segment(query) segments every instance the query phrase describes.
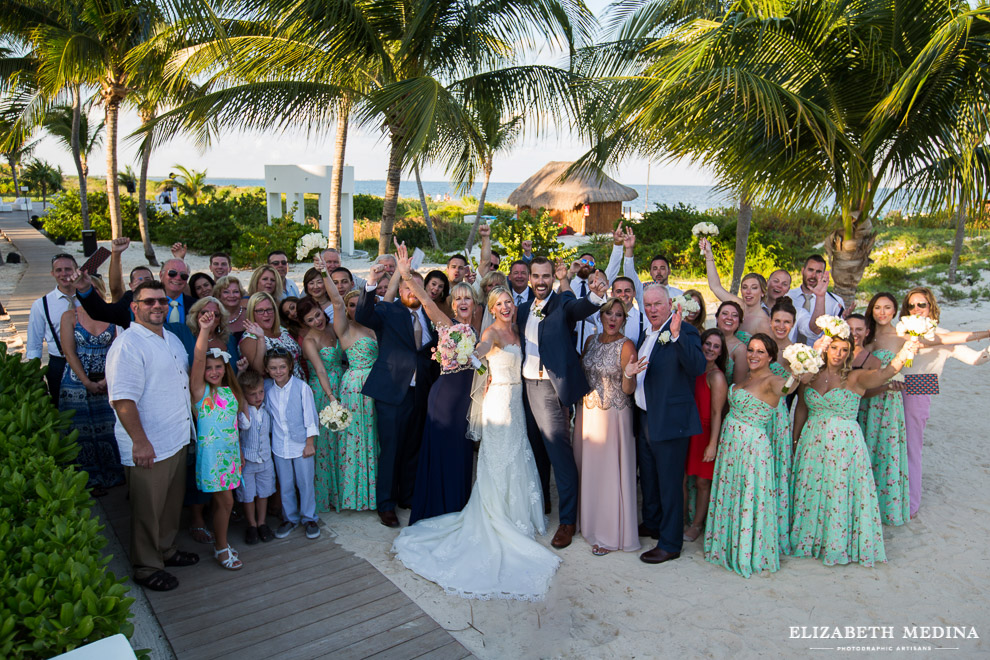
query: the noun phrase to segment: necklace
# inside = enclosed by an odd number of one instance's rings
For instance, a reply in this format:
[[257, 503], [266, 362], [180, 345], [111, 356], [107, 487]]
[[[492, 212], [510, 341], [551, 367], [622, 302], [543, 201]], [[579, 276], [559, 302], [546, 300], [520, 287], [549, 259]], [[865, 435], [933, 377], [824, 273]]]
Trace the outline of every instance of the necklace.
[[233, 317], [228, 321], [228, 325], [235, 323], [240, 320], [245, 310], [245, 307], [240, 307], [237, 315]]

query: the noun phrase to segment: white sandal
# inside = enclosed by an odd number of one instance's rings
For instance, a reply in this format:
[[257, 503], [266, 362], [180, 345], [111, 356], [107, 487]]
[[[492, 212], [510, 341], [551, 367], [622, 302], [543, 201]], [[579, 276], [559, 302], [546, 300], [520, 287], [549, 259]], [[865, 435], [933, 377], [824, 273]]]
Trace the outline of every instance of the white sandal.
[[[220, 550], [214, 550], [214, 556], [222, 567], [228, 570], [239, 570], [243, 565], [235, 551], [229, 546]], [[227, 559], [220, 559], [220, 555], [225, 552], [227, 553]]]

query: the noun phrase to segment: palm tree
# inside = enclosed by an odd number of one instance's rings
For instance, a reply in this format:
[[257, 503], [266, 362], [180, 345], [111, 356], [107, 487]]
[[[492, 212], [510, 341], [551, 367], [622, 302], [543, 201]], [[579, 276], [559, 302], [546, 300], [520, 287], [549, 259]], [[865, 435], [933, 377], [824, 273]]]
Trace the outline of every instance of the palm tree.
[[171, 173], [169, 177], [161, 182], [159, 186], [160, 191], [169, 185], [177, 190], [180, 200], [193, 205], [197, 204], [202, 197], [214, 194], [215, 186], [206, 183], [207, 171], [190, 170], [180, 165], [175, 165], [174, 169], [178, 171], [178, 175]]
[[47, 193], [62, 190], [63, 176], [62, 169], [42, 160], [34, 160], [25, 167], [22, 177], [24, 181], [37, 190], [40, 190], [42, 197], [42, 208], [44, 208], [47, 201]]
[[[253, 23], [242, 16], [222, 22], [222, 30], [203, 29], [216, 38], [196, 36], [201, 45], [183, 54], [173, 67], [188, 76], [210, 73], [216, 90], [165, 115], [158, 122], [170, 128], [211, 117], [223, 125], [260, 129], [300, 127], [318, 133], [332, 117], [338, 120], [338, 139], [351, 107], [362, 126], [381, 131], [390, 144], [379, 249], [383, 254], [390, 249], [401, 173], [428, 150], [442, 160], [462, 150], [465, 141], [477, 140], [477, 132], [465, 110], [473, 99], [485, 97], [511, 115], [531, 111], [548, 118], [559, 116], [560, 101], [571, 80], [567, 72], [549, 66], [511, 66], [521, 48], [549, 43], [570, 48], [589, 33], [592, 17], [582, 0], [502, 0], [482, 5], [416, 0], [403, 3], [333, 0], [298, 3], [291, 0], [272, 0], [252, 4]], [[339, 148], [336, 162], [343, 164], [343, 152]]]
[[23, 159], [30, 157], [38, 145], [40, 140], [30, 140], [30, 134], [26, 134], [23, 129], [7, 119], [0, 118], [0, 150], [10, 169], [15, 191], [15, 197], [20, 196], [20, 186], [18, 176], [18, 167]]
[[130, 165], [126, 165], [123, 171], [119, 171], [117, 177], [118, 186], [122, 186], [130, 193], [132, 193], [137, 189], [138, 177]]
[[[603, 83], [615, 110], [608, 118], [602, 112], [591, 130], [601, 138], [583, 160], [603, 166], [631, 153], [690, 155], [711, 167], [726, 187], [749, 190], [754, 201], [787, 208], [835, 203], [842, 223], [825, 241], [837, 292], [851, 305], [875, 238], [872, 221], [891, 197], [877, 197], [885, 185], [906, 180], [956, 150], [962, 135], [972, 130], [962, 118], [974, 98], [987, 98], [990, 86], [983, 62], [990, 42], [990, 10], [985, 6], [905, 0], [768, 0], [727, 5], [718, 17], [682, 16], [679, 1], [654, 0], [619, 15], [626, 25], [622, 37], [597, 49], [589, 58], [603, 63], [610, 53], [633, 65], [635, 75], [613, 75]], [[921, 199], [946, 199], [951, 179], [919, 179], [927, 188]]]
[[44, 126], [48, 133], [73, 155], [73, 159], [76, 166], [79, 182], [82, 224], [83, 229], [90, 229], [87, 193], [89, 167], [88, 160], [93, 151], [102, 144], [103, 121], [93, 126], [89, 118], [90, 103], [83, 103], [80, 85], [71, 85], [72, 105], [57, 105], [47, 110], [45, 115]]

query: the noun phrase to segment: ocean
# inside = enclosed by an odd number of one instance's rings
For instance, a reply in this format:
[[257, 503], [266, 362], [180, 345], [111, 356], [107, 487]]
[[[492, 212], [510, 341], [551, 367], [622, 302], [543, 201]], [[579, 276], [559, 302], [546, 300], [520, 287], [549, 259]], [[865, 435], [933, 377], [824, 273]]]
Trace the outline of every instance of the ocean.
[[[643, 212], [648, 198], [650, 209], [656, 204], [674, 205], [681, 203], [693, 206], [700, 210], [732, 205], [736, 202], [730, 197], [716, 194], [710, 186], [688, 186], [650, 185], [648, 190], [646, 184], [623, 184], [639, 192], [639, 197], [623, 204], [634, 212]], [[491, 182], [487, 191], [486, 201], [503, 203], [521, 183]], [[219, 186], [264, 187], [264, 179], [230, 178], [217, 178], [209, 177], [206, 182]], [[446, 181], [423, 181], [424, 191], [435, 199], [449, 193], [452, 199], [457, 197], [452, 186]], [[384, 196], [386, 182], [382, 180], [355, 181], [355, 193]], [[402, 181], [400, 185], [400, 197], [417, 198], [418, 192], [415, 181]], [[476, 184], [469, 194], [475, 197], [480, 197], [481, 184]]]

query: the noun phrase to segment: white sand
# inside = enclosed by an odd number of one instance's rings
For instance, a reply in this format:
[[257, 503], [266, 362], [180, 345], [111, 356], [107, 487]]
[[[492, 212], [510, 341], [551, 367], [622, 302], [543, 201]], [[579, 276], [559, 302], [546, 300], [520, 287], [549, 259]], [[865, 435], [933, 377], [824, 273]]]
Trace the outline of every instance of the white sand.
[[[826, 651], [810, 652], [811, 647], [913, 645], [960, 648], [958, 657], [986, 656], [988, 645], [981, 640], [963, 639], [918, 641], [902, 638], [903, 626], [973, 626], [982, 638], [990, 636], [990, 610], [986, 607], [990, 578], [986, 548], [990, 538], [990, 466], [982, 430], [989, 418], [982, 403], [989, 394], [987, 367], [966, 367], [951, 359], [943, 377], [942, 394], [936, 397], [926, 435], [924, 497], [920, 516], [907, 526], [884, 529], [888, 563], [873, 569], [854, 566], [826, 567], [816, 560], [782, 558], [780, 572], [747, 580], [703, 560], [701, 541], [686, 544], [681, 559], [658, 567], [641, 563], [637, 553], [616, 552], [601, 558], [592, 556], [589, 545], [579, 536], [560, 555], [564, 560], [545, 602], [473, 601], [445, 595], [440, 588], [406, 569], [388, 550], [397, 532], [381, 526], [373, 512], [322, 515], [343, 546], [372, 563], [479, 658], [586, 657], [590, 658], [767, 656], [774, 657], [826, 656]], [[859, 626], [894, 626], [894, 639], [857, 641], [790, 639], [790, 626]], [[942, 322], [946, 328], [979, 330], [990, 324], [987, 306], [945, 307]], [[552, 516], [549, 533], [539, 540], [547, 546], [558, 521]], [[399, 511], [404, 522], [409, 512]]]

